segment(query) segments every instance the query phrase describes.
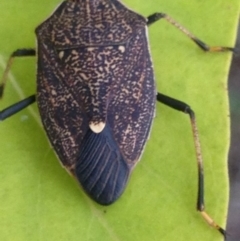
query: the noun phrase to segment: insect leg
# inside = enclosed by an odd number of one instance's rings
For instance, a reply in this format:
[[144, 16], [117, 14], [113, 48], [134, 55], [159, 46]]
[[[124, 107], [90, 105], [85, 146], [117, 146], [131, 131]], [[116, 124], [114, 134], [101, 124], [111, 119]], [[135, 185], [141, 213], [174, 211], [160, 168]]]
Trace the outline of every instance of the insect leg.
[[2, 121], [11, 116], [17, 113], [23, 109], [30, 105], [36, 101], [36, 96], [34, 95], [32, 95], [20, 101], [4, 109], [5, 110], [0, 111], [0, 121]]
[[4, 91], [4, 90], [6, 83], [8, 74], [10, 70], [12, 64], [15, 57], [19, 57], [34, 56], [36, 55], [36, 50], [34, 49], [18, 49], [12, 53], [8, 60], [7, 65], [4, 72], [1, 80], [0, 81], [0, 98], [2, 98]]
[[197, 206], [197, 210], [201, 213], [202, 217], [206, 220], [208, 224], [218, 230], [221, 234], [225, 236], [226, 234], [225, 230], [218, 225], [214, 221], [208, 214], [205, 210], [204, 201], [204, 175], [203, 162], [200, 144], [196, 121], [194, 112], [191, 108], [190, 106], [183, 102], [162, 94], [158, 93], [157, 96], [157, 100], [162, 103], [176, 110], [181, 111], [189, 115], [191, 123], [193, 135], [197, 161], [198, 171], [198, 185]]
[[177, 28], [181, 31], [192, 40], [203, 50], [207, 52], [216, 52], [235, 51], [235, 49], [231, 47], [215, 46], [210, 46], [199, 39], [190, 32], [185, 28], [168, 15], [164, 13], [154, 13], [147, 18], [147, 24], [148, 26], [159, 20], [163, 18], [169, 22], [171, 24]]

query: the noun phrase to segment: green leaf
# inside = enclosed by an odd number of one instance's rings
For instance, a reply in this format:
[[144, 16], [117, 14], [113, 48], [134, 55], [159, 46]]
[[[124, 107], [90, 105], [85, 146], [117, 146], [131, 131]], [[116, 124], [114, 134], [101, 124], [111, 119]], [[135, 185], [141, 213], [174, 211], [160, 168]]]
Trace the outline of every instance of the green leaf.
[[[53, 150], [48, 142], [41, 124], [36, 104], [2, 122], [0, 126], [0, 161], [1, 165], [0, 174], [1, 191], [0, 196], [0, 240], [9, 241], [42, 240], [102, 240], [106, 241], [159, 240], [170, 241], [175, 240], [216, 241], [224, 240], [218, 232], [210, 228], [196, 211], [197, 175], [196, 160], [190, 125], [188, 116], [158, 104], [151, 136], [141, 160], [134, 171], [124, 194], [115, 204], [105, 207], [96, 204], [85, 195], [76, 183], [59, 164]], [[231, 53], [204, 53], [190, 40], [179, 31], [164, 20], [161, 20], [150, 27], [149, 37], [158, 91], [188, 103], [196, 113], [205, 167], [206, 207], [211, 216], [221, 225], [225, 226], [228, 201], [227, 155], [229, 143], [229, 129], [227, 87], [226, 83]], [[162, 11], [170, 15], [208, 44], [214, 45], [233, 46], [235, 38], [240, 6], [239, 0], [215, 0], [213, 5], [211, 1], [185, 0], [172, 1], [158, 0], [148, 2], [141, 0], [125, 0], [126, 5], [146, 16], [156, 11]], [[35, 46], [34, 28], [55, 9], [59, 1], [25, 1], [1, 0], [0, 5], [1, 12], [0, 31], [0, 76], [3, 72], [8, 58], [12, 51], [18, 48]], [[34, 93], [36, 87], [35, 58], [18, 58], [13, 64], [3, 99], [0, 104], [0, 110]]]

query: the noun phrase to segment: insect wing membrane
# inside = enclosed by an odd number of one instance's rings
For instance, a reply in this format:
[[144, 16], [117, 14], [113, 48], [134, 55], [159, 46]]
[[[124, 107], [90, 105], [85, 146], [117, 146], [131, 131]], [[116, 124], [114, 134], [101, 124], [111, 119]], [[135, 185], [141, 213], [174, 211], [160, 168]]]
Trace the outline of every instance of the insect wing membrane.
[[121, 194], [125, 188], [130, 172], [140, 157], [148, 137], [154, 113], [155, 103], [155, 90], [152, 67], [146, 34], [146, 20], [141, 16], [129, 10], [118, 1], [108, 1], [104, 0], [94, 1], [71, 1], [63, 2], [53, 15], [39, 26], [36, 30], [38, 41], [38, 67], [37, 100], [44, 127], [51, 142], [62, 164], [77, 178], [84, 189], [95, 201], [101, 204], [109, 204], [115, 201]]

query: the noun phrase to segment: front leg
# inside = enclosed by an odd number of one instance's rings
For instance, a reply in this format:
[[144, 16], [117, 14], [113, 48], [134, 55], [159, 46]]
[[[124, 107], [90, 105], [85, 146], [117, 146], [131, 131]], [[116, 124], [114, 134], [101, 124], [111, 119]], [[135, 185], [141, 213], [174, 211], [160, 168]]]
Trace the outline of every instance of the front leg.
[[149, 26], [159, 20], [163, 18], [169, 22], [171, 24], [177, 28], [181, 31], [188, 37], [203, 50], [207, 52], [221, 52], [230, 51], [235, 52], [235, 49], [231, 47], [213, 46], [211, 46], [205, 43], [199, 39], [195, 36], [189, 31], [168, 15], [164, 13], [155, 13], [147, 17], [147, 25]]

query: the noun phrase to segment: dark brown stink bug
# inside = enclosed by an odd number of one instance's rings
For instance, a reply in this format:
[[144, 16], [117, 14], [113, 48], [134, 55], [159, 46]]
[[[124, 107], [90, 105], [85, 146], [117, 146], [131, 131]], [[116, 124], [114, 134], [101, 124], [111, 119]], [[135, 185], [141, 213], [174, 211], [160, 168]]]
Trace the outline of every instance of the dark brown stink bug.
[[203, 51], [230, 51], [234, 49], [227, 47], [209, 47], [164, 13], [156, 13], [146, 18], [129, 9], [117, 0], [65, 0], [49, 18], [36, 28], [37, 42], [37, 49], [18, 49], [12, 53], [2, 79], [0, 89], [0, 95], [2, 96], [7, 77], [13, 58], [25, 56], [37, 56], [37, 93], [5, 109], [0, 112], [0, 119], [4, 120], [36, 101], [38, 105], [43, 125], [49, 139], [62, 164], [78, 181], [87, 194], [96, 202], [103, 205], [108, 205], [116, 201], [124, 191], [131, 172], [139, 160], [149, 135], [154, 116], [156, 100], [175, 109], [189, 114], [191, 121], [197, 157], [199, 180], [197, 204], [197, 209], [207, 221], [211, 225], [224, 234], [224, 230], [215, 223], [204, 210], [203, 169], [201, 153], [194, 113], [187, 104], [156, 92], [151, 57], [149, 50], [147, 35], [147, 27], [160, 19], [164, 18], [193, 40]]

